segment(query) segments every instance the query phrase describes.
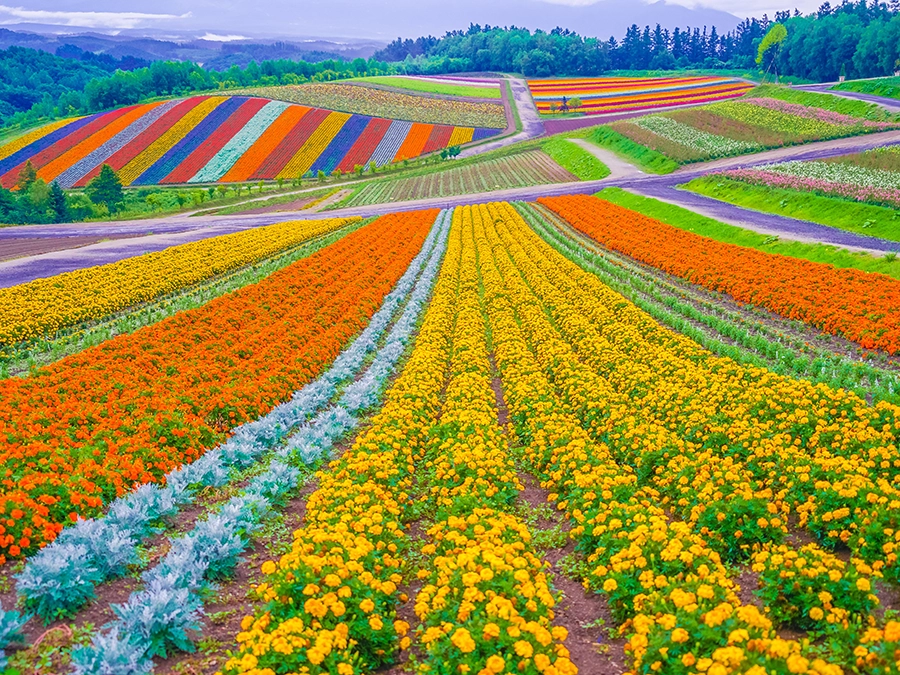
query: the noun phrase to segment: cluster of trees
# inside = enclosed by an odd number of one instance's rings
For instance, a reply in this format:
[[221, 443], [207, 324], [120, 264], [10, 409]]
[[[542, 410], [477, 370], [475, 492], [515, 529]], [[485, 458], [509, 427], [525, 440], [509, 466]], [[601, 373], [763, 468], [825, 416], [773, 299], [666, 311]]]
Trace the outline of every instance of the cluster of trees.
[[125, 197], [121, 181], [109, 165], [104, 165], [100, 173], [91, 182], [83, 194], [67, 194], [55, 181], [49, 185], [37, 175], [35, 168], [29, 160], [19, 173], [15, 190], [0, 188], [0, 223], [15, 224], [33, 224], [75, 222], [116, 212], [124, 202]]
[[28, 48], [12, 47], [0, 51], [0, 124], [6, 123], [25, 111], [34, 110], [37, 117], [53, 116], [57, 110], [81, 109], [84, 88], [92, 81], [110, 77], [114, 72], [148, 65], [132, 58], [120, 60], [107, 56], [99, 56], [85, 52], [77, 47], [65, 46], [58, 49], [56, 55]]
[[470, 71], [515, 71], [530, 76], [596, 76], [610, 70], [754, 69], [761, 40], [776, 23], [784, 25], [788, 34], [778, 52], [776, 67], [780, 73], [817, 81], [836, 80], [841, 73], [850, 78], [889, 75], [896, 69], [900, 52], [900, 1], [893, 0], [891, 5], [875, 0], [846, 0], [836, 8], [825, 2], [817, 12], [803, 16], [798, 10], [778, 12], [772, 20], [767, 15], [742, 21], [735, 29], [722, 35], [715, 27], [663, 29], [659, 24], [654, 27], [632, 25], [621, 40], [583, 37], [565, 28], [532, 32], [523, 28], [471, 25], [468, 30], [449, 32], [440, 38], [397, 39], [373, 58], [402, 63], [404, 72], [423, 74]]
[[[283, 59], [251, 63], [244, 68], [233, 66], [221, 72], [189, 62], [159, 61], [137, 67], [126, 68], [112, 64], [102, 67], [88, 61], [74, 60], [30, 49], [14, 47], [7, 50], [0, 50], [0, 125], [13, 126], [29, 124], [45, 118], [92, 113], [157, 97], [179, 96], [223, 88], [278, 85], [342, 79], [368, 74], [374, 75], [391, 74], [397, 71], [386, 62], [359, 58], [352, 61], [326, 60], [315, 63]], [[10, 104], [5, 110], [2, 106], [4, 90], [9, 90]], [[17, 69], [20, 63], [30, 63], [24, 77]], [[14, 92], [20, 93], [19, 98], [14, 98]]]

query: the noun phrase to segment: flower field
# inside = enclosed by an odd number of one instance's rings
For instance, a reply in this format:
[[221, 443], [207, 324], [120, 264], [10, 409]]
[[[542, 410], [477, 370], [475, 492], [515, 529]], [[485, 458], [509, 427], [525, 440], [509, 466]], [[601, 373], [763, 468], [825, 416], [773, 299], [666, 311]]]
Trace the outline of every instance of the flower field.
[[470, 126], [453, 126], [442, 123], [415, 123], [303, 106], [276, 100], [238, 96], [197, 96], [189, 99], [133, 106], [110, 112], [48, 125], [0, 148], [0, 185], [13, 187], [22, 168], [30, 160], [45, 181], [56, 181], [64, 188], [83, 187], [107, 164], [117, 171], [124, 185], [236, 182], [282, 178], [291, 179], [312, 172], [352, 171], [356, 166], [383, 165], [492, 136], [498, 129]]
[[436, 215], [432, 211], [384, 217], [258, 283], [128, 335], [123, 335], [58, 362], [26, 378], [0, 381], [0, 426], [3, 436], [2, 461], [6, 471], [0, 505], [10, 517], [3, 526], [2, 554], [13, 558], [53, 539], [65, 523], [80, 515], [95, 515], [104, 504], [128, 491], [135, 483], [159, 481], [170, 469], [194, 459], [236, 425], [259, 417], [321, 371], [368, 318], [416, 253]]
[[[223, 619], [233, 640], [201, 643], [223, 675], [285, 675], [302, 672], [347, 675], [416, 664], [422, 672], [571, 675], [596, 664], [616, 673], [870, 675], [890, 674], [900, 649], [900, 624], [889, 610], [900, 575], [898, 505], [900, 410], [884, 382], [868, 403], [859, 378], [849, 388], [831, 386], [841, 362], [819, 351], [821, 377], [777, 373], [760, 362], [709, 351], [656, 314], [647, 298], [689, 298], [691, 285], [721, 292], [784, 317], [892, 354], [899, 353], [896, 280], [717, 243], [590, 196], [543, 198], [533, 205], [501, 203], [384, 215], [259, 282], [21, 377], [0, 381], [3, 489], [0, 545], [6, 558], [27, 558], [11, 580], [21, 613], [3, 614], [2, 650], [19, 624], [35, 640], [42, 621], [80, 621], [88, 611], [109, 610], [112, 622], [90, 626], [69, 653], [77, 673], [150, 673], [160, 657], [179, 659], [197, 647], [204, 611], [224, 584], [246, 600]], [[157, 294], [169, 290], [158, 268], [191, 270], [170, 283], [191, 284], [218, 265], [239, 265], [343, 226], [342, 221], [274, 225], [93, 270], [82, 279], [59, 277], [22, 301], [75, 305], [79, 293], [135, 302], [129, 279], [146, 277]], [[278, 514], [303, 507], [299, 524], [276, 546]], [[573, 603], [599, 601], [603, 616], [572, 616]], [[596, 645], [619, 640], [625, 644], [620, 667]], [[738, 352], [751, 352], [754, 344], [729, 331]], [[779, 351], [813, 352], [785, 337]], [[534, 494], [559, 525], [545, 525]], [[564, 573], [582, 582], [560, 595]], [[125, 577], [128, 594], [111, 588]]]
[[740, 99], [716, 102], [705, 106], [640, 117], [631, 120], [611, 122], [608, 126], [609, 131], [682, 164], [760, 151], [766, 149], [875, 132], [898, 128], [895, 122], [872, 120], [770, 97], [750, 95]]
[[311, 107], [322, 108], [366, 116], [395, 119], [427, 124], [444, 124], [463, 127], [481, 127], [498, 130], [505, 129], [507, 125], [504, 106], [498, 103], [467, 101], [463, 99], [435, 98], [344, 83], [325, 83], [256, 88], [236, 93], [285, 101]]
[[753, 89], [754, 85], [740, 79], [715, 77], [669, 77], [665, 78], [611, 78], [537, 79], [528, 81], [528, 87], [540, 113], [546, 115], [558, 114], [564, 98], [569, 99], [577, 97], [583, 104], [575, 111], [591, 115], [662, 109], [682, 105], [708, 103], [741, 96]]
[[751, 169], [742, 169], [723, 172], [720, 176], [756, 185], [767, 186], [840, 197], [856, 201], [896, 207], [900, 207], [900, 152], [895, 148], [880, 148], [859, 154], [817, 161], [794, 161], [761, 166]]

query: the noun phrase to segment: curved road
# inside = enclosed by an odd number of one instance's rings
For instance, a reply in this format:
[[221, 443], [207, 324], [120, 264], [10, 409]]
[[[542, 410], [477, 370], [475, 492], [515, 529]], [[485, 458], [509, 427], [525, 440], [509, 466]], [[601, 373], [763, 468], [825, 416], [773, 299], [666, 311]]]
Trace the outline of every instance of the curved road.
[[863, 93], [859, 92], [838, 90], [832, 90], [831, 87], [839, 83], [824, 83], [826, 84], [806, 85], [800, 85], [793, 87], [796, 89], [828, 94], [842, 98], [853, 99], [875, 104], [884, 108], [889, 112], [895, 114], [900, 114], [900, 100]]
[[534, 200], [539, 197], [572, 194], [592, 194], [606, 187], [615, 186], [684, 206], [738, 226], [803, 241], [815, 240], [823, 243], [873, 252], [888, 252], [900, 249], [900, 244], [786, 217], [755, 212], [675, 189], [678, 185], [714, 170], [753, 166], [789, 159], [816, 159], [900, 143], [900, 130], [786, 148], [684, 167], [667, 176], [645, 175], [596, 148], [595, 153], [604, 161], [609, 161], [613, 174], [604, 180], [546, 185], [457, 196], [359, 207], [314, 214], [307, 211], [246, 215], [182, 217], [112, 223], [20, 226], [0, 229], [0, 239], [133, 235], [131, 239], [122, 239], [0, 263], [0, 287], [6, 287], [64, 272], [107, 263], [179, 244], [294, 219], [315, 219], [352, 216], [376, 216], [392, 212], [485, 203], [500, 200]]

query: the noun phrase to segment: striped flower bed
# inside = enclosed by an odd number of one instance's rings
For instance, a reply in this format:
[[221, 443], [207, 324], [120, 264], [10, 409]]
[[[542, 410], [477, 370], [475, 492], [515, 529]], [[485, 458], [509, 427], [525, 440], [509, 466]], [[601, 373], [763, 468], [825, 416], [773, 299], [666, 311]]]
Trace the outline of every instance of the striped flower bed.
[[559, 113], [564, 99], [580, 98], [582, 104], [577, 111], [588, 115], [659, 109], [682, 105], [707, 103], [742, 96], [755, 86], [737, 78], [704, 77], [676, 77], [672, 78], [591, 78], [531, 80], [527, 83], [541, 115]]
[[237, 96], [199, 96], [186, 99], [131, 106], [110, 112], [54, 123], [30, 132], [0, 148], [0, 185], [13, 187], [23, 166], [30, 160], [45, 181], [57, 181], [64, 188], [82, 188], [98, 174], [103, 164], [109, 164], [119, 175], [124, 185], [144, 185], [197, 183], [222, 183], [295, 178], [316, 173], [349, 172], [358, 166], [383, 165], [435, 152], [447, 147], [481, 140], [501, 132], [497, 129], [416, 123], [350, 114], [255, 97]]

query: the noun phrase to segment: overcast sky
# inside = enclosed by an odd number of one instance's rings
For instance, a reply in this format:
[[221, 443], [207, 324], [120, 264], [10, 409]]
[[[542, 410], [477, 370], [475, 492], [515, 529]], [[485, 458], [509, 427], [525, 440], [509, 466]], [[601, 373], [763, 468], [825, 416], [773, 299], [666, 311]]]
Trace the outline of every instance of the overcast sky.
[[[0, 24], [38, 23], [112, 31], [126, 29], [153, 29], [165, 31], [209, 30], [222, 37], [255, 34], [392, 39], [397, 36], [412, 37], [422, 33], [440, 34], [447, 30], [465, 27], [469, 22], [549, 28], [558, 23], [583, 33], [606, 38], [622, 23], [631, 23], [632, 14], [637, 23], [653, 22], [655, 14], [675, 23], [684, 23], [684, 17], [694, 17], [692, 24], [727, 23], [729, 19], [718, 12], [728, 12], [741, 18], [787, 8], [773, 0], [665, 0], [666, 7], [654, 7], [650, 13], [645, 0], [125, 0], [4, 0], [0, 0]], [[822, 0], [787, 0], [803, 11], [814, 10]]]

